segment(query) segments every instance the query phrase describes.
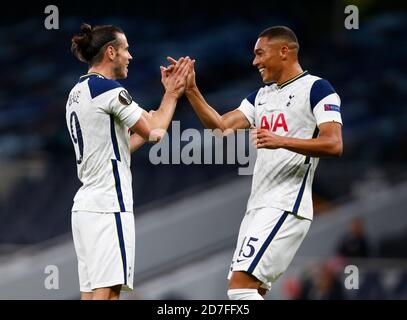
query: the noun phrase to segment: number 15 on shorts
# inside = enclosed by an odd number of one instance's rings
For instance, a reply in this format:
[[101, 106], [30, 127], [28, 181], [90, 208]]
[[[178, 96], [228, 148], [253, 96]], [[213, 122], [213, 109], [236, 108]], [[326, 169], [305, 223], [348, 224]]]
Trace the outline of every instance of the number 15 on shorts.
[[248, 259], [249, 258], [251, 258], [254, 254], [256, 250], [254, 246], [255, 242], [256, 242], [260, 239], [253, 237], [245, 237], [243, 240], [242, 245], [239, 252], [236, 263], [237, 262], [238, 263]]

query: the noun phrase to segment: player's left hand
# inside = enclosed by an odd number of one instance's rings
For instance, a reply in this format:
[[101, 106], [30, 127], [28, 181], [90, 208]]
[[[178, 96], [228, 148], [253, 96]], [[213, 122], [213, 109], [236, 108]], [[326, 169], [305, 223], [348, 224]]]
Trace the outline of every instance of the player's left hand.
[[281, 147], [282, 147], [282, 137], [274, 134], [270, 132], [266, 129], [258, 129], [256, 128], [251, 131], [252, 141], [252, 142], [257, 149], [263, 148], [272, 149], [277, 149]]
[[[186, 89], [187, 92], [196, 88], [196, 81], [195, 76], [196, 78], [194, 67], [194, 65], [192, 65], [189, 70], [187, 78], [187, 82]], [[177, 62], [175, 59], [169, 56], [168, 55], [167, 59], [170, 63], [170, 65], [165, 68], [165, 70], [167, 73], [171, 73], [174, 67]], [[194, 62], [196, 61], [194, 60], [193, 60]]]
[[174, 67], [169, 71], [167, 67], [160, 66], [161, 72], [161, 81], [167, 92], [175, 94], [178, 99], [184, 92], [186, 87], [186, 83], [187, 77], [189, 71], [192, 67], [195, 61], [190, 59], [189, 57], [181, 57], [176, 63]]

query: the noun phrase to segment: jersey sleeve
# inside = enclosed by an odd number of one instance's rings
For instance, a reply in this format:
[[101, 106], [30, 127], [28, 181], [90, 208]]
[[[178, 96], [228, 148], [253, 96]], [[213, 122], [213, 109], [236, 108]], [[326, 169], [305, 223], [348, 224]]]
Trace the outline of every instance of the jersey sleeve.
[[258, 89], [247, 96], [241, 103], [237, 110], [240, 110], [245, 116], [251, 125], [254, 125], [255, 121], [255, 99], [257, 95], [258, 91]]
[[315, 117], [318, 126], [323, 123], [328, 122], [337, 122], [342, 124], [341, 111], [341, 101], [339, 96], [331, 85], [327, 80], [323, 79], [319, 79], [313, 83], [310, 93], [310, 101], [311, 109]]
[[144, 110], [135, 102], [132, 99], [128, 91], [123, 88], [113, 90], [108, 106], [109, 106], [109, 113], [113, 114], [122, 122], [128, 127], [131, 128], [140, 118]]
[[90, 80], [89, 87], [91, 96], [97, 106], [105, 112], [109, 114], [112, 114], [116, 117], [128, 127], [131, 128], [140, 119], [141, 115], [144, 110], [134, 101], [128, 91], [121, 86], [121, 84], [116, 81], [108, 79], [95, 78], [95, 79]]

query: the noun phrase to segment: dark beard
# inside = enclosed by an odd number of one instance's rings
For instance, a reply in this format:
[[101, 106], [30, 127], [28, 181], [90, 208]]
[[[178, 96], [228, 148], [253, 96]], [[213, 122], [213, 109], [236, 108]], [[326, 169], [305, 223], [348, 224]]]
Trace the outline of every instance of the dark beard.
[[126, 78], [126, 76], [124, 72], [121, 70], [123, 70], [120, 66], [116, 66], [115, 68], [114, 66], [113, 72], [115, 79], [122, 79]]

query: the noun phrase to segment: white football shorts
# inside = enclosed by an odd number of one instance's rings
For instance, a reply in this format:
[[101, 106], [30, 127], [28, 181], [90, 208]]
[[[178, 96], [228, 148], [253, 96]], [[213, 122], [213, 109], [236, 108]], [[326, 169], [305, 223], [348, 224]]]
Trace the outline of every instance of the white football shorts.
[[263, 283], [261, 287], [271, 290], [271, 284], [277, 280], [287, 269], [308, 231], [311, 224], [311, 220], [301, 218], [291, 213], [275, 208], [268, 208], [266, 207], [247, 211], [240, 226], [237, 244], [228, 276], [230, 280], [233, 271], [244, 271], [250, 273]]
[[135, 225], [134, 216], [132, 212], [109, 213], [103, 213], [83, 211], [72, 211], [72, 229], [74, 245], [78, 260], [78, 269], [80, 289], [81, 292], [91, 292], [95, 289], [122, 285], [121, 291], [131, 291], [133, 287], [134, 264], [135, 248]]

